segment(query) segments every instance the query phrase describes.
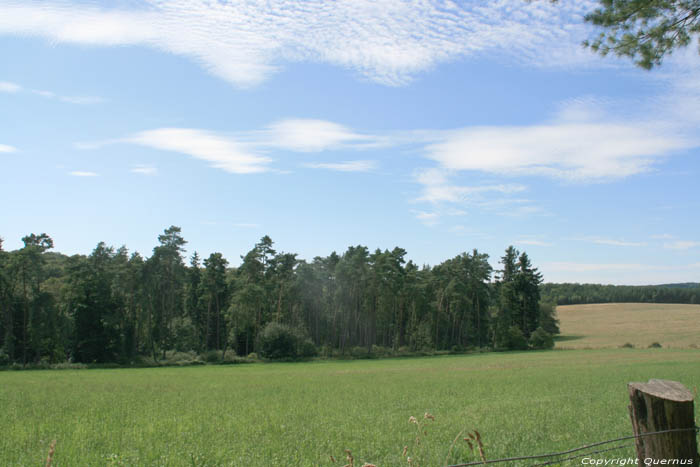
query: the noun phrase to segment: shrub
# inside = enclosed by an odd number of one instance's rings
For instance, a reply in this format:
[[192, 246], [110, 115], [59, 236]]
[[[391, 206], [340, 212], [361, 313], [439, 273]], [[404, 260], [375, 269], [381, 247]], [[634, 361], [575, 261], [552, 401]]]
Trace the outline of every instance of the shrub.
[[10, 363], [10, 359], [7, 353], [0, 349], [0, 367], [9, 365]]
[[526, 350], [528, 347], [527, 341], [521, 329], [517, 326], [510, 326], [503, 337], [502, 347], [507, 350]]
[[261, 356], [268, 359], [292, 359], [297, 357], [297, 348], [298, 336], [294, 329], [286, 325], [276, 322], [272, 322], [267, 324], [258, 337], [258, 348]]
[[204, 360], [205, 361], [209, 363], [213, 363], [220, 362], [222, 359], [222, 352], [217, 350], [210, 350], [206, 352], [202, 356]]
[[370, 358], [370, 353], [367, 347], [361, 346], [356, 346], [351, 348], [349, 354], [350, 352], [351, 357], [358, 359], [363, 359]]
[[82, 363], [61, 362], [61, 363], [52, 364], [50, 369], [58, 369], [56, 370], [68, 369], [72, 370], [79, 369], [84, 369], [88, 368], [88, 365], [83, 363]]
[[388, 348], [383, 346], [376, 345], [372, 345], [371, 352], [372, 356], [377, 357], [384, 357], [388, 356], [392, 353], [391, 349]]
[[298, 346], [298, 355], [303, 358], [310, 358], [316, 356], [318, 352], [316, 347], [310, 338], [300, 339]]
[[[196, 352], [192, 351], [167, 351], [166, 354], [166, 358], [160, 363], [167, 365], [175, 365], [182, 366], [200, 364], [204, 363], [200, 357]], [[211, 358], [215, 359], [216, 355], [212, 355]]]
[[654, 342], [647, 347], [649, 348], [662, 348], [662, 345], [658, 342]]
[[529, 340], [529, 344], [532, 349], [552, 349], [554, 346], [554, 340], [552, 334], [551, 334], [541, 327], [538, 327], [531, 335]]
[[321, 347], [320, 352], [321, 356], [325, 358], [332, 358], [334, 355], [334, 350], [330, 345], [326, 344], [325, 344]]
[[633, 348], [635, 347], [634, 344], [628, 342], [624, 344], [620, 347], [623, 348]]

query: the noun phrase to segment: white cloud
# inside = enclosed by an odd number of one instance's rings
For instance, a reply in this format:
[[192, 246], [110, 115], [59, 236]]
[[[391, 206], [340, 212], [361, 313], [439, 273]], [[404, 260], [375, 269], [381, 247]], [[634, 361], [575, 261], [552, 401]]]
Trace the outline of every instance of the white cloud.
[[[52, 91], [32, 89], [26, 89], [18, 84], [10, 82], [4, 82], [0, 81], [0, 92], [11, 93], [18, 93], [24, 91], [48, 99], [56, 99], [62, 102], [84, 105], [96, 104], [105, 102], [104, 98], [92, 96], [68, 96], [58, 95]], [[2, 18], [0, 18], [0, 33], [1, 29]], [[2, 10], [2, 6], [0, 6], [0, 13]]]
[[673, 235], [667, 234], [659, 234], [655, 235], [652, 235], [651, 238], [654, 239], [673, 239], [674, 237]]
[[551, 243], [541, 241], [537, 240], [527, 239], [520, 239], [522, 240], [517, 240], [514, 242], [515, 244], [533, 246], [541, 246], [545, 247], [547, 246], [551, 246]]
[[145, 165], [138, 165], [129, 170], [133, 173], [150, 176], [155, 175], [156, 175], [158, 171], [156, 167]]
[[[289, 119], [274, 123], [261, 130], [224, 135], [201, 129], [177, 128], [163, 128], [144, 131], [122, 138], [74, 143], [75, 148], [83, 150], [95, 150], [107, 145], [123, 143], [137, 144], [157, 149], [179, 152], [210, 162], [213, 167], [236, 173], [250, 173], [266, 171], [272, 159], [262, 155], [272, 150], [286, 150], [296, 152], [322, 152], [341, 148], [348, 150], [362, 150], [379, 145], [390, 144], [391, 138], [368, 135], [362, 135], [336, 123], [322, 120], [300, 119]], [[372, 160], [351, 160], [339, 162], [316, 162], [303, 164], [305, 167], [347, 172], [366, 172], [377, 168], [377, 162]], [[137, 167], [133, 172], [145, 174], [147, 169]]]
[[336, 163], [311, 163], [303, 164], [305, 167], [317, 169], [324, 169], [345, 172], [365, 172], [370, 171], [376, 168], [376, 162], [369, 160], [358, 160], [354, 161], [347, 161]]
[[685, 250], [697, 247], [700, 247], [700, 242], [696, 241], [685, 241], [680, 240], [672, 242], [664, 243], [664, 248], [669, 249]]
[[254, 85], [265, 79], [284, 62], [305, 62], [326, 63], [351, 69], [372, 80], [391, 85], [407, 83], [418, 73], [443, 63], [471, 56], [506, 56], [536, 66], [558, 66], [589, 62], [599, 64], [600, 59], [581, 48], [580, 42], [589, 35], [581, 17], [597, 4], [592, 0], [563, 0], [557, 3], [508, 1], [478, 2], [453, 2], [442, 0], [387, 0], [380, 2], [369, 0], [341, 0], [334, 2], [279, 0], [264, 2], [213, 2], [202, 0], [145, 0], [139, 7], [107, 7], [75, 1], [57, 0], [50, 2], [7, 0], [0, 8], [0, 34], [40, 36], [55, 42], [106, 46], [139, 45], [189, 57], [212, 73], [240, 86]]
[[15, 93], [19, 92], [22, 88], [21, 86], [15, 83], [9, 82], [0, 81], [0, 92], [11, 93]]
[[273, 159], [250, 152], [246, 146], [231, 138], [208, 131], [196, 129], [182, 128], [161, 128], [159, 129], [140, 132], [125, 138], [121, 141], [149, 147], [156, 149], [181, 153], [209, 162], [211, 166], [232, 173], [242, 174], [264, 172], [268, 170], [268, 165]]
[[673, 151], [693, 145], [678, 135], [664, 133], [658, 126], [650, 124], [618, 123], [607, 122], [593, 123], [556, 122], [551, 124], [522, 127], [475, 127], [454, 131], [444, 141], [427, 146], [427, 156], [436, 161], [443, 167], [452, 170], [467, 170], [514, 176], [521, 175], [536, 175], [580, 181], [592, 181], [621, 178], [647, 171], [661, 157]]
[[10, 153], [15, 152], [18, 150], [14, 147], [9, 145], [1, 144], [0, 145], [0, 153]]
[[72, 176], [83, 177], [93, 177], [98, 176], [98, 174], [94, 172], [88, 171], [73, 171], [68, 174]]
[[52, 99], [56, 97], [56, 94], [50, 91], [42, 90], [31, 90], [30, 92], [34, 94], [48, 99]]
[[422, 192], [420, 196], [416, 201], [425, 201], [433, 203], [442, 202], [447, 202], [458, 203], [476, 199], [482, 194], [491, 192], [492, 193], [508, 194], [521, 192], [527, 189], [524, 185], [516, 184], [498, 184], [471, 186], [463, 186], [451, 184], [449, 180], [450, 175], [448, 171], [436, 168], [431, 168], [417, 172], [415, 176], [416, 180], [422, 187]]
[[288, 119], [271, 124], [262, 134], [263, 138], [258, 143], [297, 152], [317, 152], [336, 148], [351, 144], [356, 147], [358, 143], [371, 143], [373, 137], [360, 135], [339, 124], [330, 121], [310, 119]]
[[577, 240], [602, 245], [618, 246], [627, 247], [640, 247], [648, 245], [644, 242], [634, 242], [623, 240], [614, 239], [598, 237], [584, 237]]
[[427, 226], [432, 226], [437, 224], [440, 217], [440, 214], [436, 212], [430, 212], [415, 210], [413, 212], [416, 218], [422, 223]]

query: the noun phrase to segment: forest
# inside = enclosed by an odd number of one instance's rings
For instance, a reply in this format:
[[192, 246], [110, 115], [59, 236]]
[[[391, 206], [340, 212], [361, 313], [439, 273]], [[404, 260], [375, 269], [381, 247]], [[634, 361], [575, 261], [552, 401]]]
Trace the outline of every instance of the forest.
[[557, 284], [553, 283], [545, 283], [540, 286], [542, 301], [556, 305], [565, 305], [599, 303], [620, 303], [624, 302], [649, 303], [700, 304], [700, 286], [696, 283], [671, 284], [640, 286], [623, 286], [592, 284], [564, 283]]
[[240, 266], [232, 268], [220, 252], [201, 259], [196, 252], [184, 258], [185, 241], [178, 226], [165, 229], [149, 257], [99, 243], [88, 256], [53, 253], [53, 240], [46, 234], [31, 234], [23, 237], [24, 248], [0, 252], [0, 365], [70, 362], [136, 364], [145, 357], [157, 363], [173, 352], [243, 356], [255, 353], [266, 358], [287, 358], [373, 354], [400, 351], [551, 348], [553, 334], [559, 332], [553, 307], [540, 304], [541, 275], [525, 253], [508, 246], [500, 262], [501, 270], [494, 271], [486, 255], [473, 249], [432, 267], [414, 265], [403, 248], [370, 252], [366, 246], [352, 246], [340, 255], [335, 252], [308, 262], [293, 253], [277, 252], [271, 239], [266, 235], [241, 258]]

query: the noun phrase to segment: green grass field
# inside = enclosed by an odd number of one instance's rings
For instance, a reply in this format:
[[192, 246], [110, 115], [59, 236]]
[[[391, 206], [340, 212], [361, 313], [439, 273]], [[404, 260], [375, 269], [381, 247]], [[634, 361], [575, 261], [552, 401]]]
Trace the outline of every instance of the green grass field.
[[[351, 449], [358, 467], [367, 461], [380, 466], [408, 465], [401, 452], [408, 445], [408, 454], [422, 466], [443, 466], [451, 443], [462, 429], [481, 431], [488, 458], [561, 450], [632, 433], [627, 410], [627, 382], [661, 378], [679, 380], [691, 389], [700, 383], [700, 351], [668, 349], [616, 349], [609, 350], [502, 353], [363, 361], [348, 361], [171, 368], [0, 372], [0, 465], [42, 465], [52, 438], [57, 440], [53, 466], [125, 465], [344, 466], [344, 449]], [[447, 462], [477, 460], [462, 440], [455, 445]], [[410, 416], [418, 416], [427, 432], [416, 445], [417, 426], [408, 422]], [[426, 411], [435, 416], [435, 422], [422, 419]], [[632, 455], [632, 448], [609, 456]]]
[[584, 348], [618, 348], [626, 343], [645, 348], [656, 341], [664, 347], [681, 348], [700, 347], [700, 305], [655, 304], [643, 303], [603, 304], [558, 306], [557, 313], [560, 323], [561, 335], [557, 340], [557, 347], [577, 349]]

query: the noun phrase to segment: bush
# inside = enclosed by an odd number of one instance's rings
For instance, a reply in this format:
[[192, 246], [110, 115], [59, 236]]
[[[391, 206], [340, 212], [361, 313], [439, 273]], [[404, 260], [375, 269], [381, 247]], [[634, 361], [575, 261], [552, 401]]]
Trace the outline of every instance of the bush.
[[325, 344], [321, 347], [320, 351], [320, 355], [325, 358], [333, 358], [335, 353], [333, 348], [329, 345]]
[[276, 322], [272, 322], [267, 324], [258, 337], [258, 343], [257, 348], [263, 358], [275, 360], [282, 359], [293, 359], [297, 357], [298, 335], [292, 327]]
[[620, 347], [623, 348], [635, 348], [634, 344], [628, 342], [624, 344]]
[[372, 345], [371, 352], [372, 356], [378, 358], [390, 356], [392, 352], [391, 349], [383, 346], [376, 345]]
[[654, 342], [647, 347], [649, 348], [662, 348], [662, 345], [658, 342]]
[[210, 350], [206, 352], [202, 355], [202, 356], [205, 362], [212, 363], [216, 363], [221, 361], [222, 359], [223, 352], [216, 350]]
[[508, 328], [505, 334], [502, 338], [501, 347], [506, 350], [526, 350], [528, 347], [527, 341], [521, 329], [517, 326], [512, 326]]
[[540, 350], [547, 349], [552, 349], [554, 346], [554, 340], [552, 334], [551, 334], [541, 327], [538, 327], [531, 335], [529, 340], [529, 344], [532, 349], [536, 349]]
[[52, 364], [50, 369], [55, 369], [60, 370], [67, 369], [71, 370], [80, 369], [84, 369], [88, 368], [88, 365], [81, 363], [62, 362], [60, 363]]
[[316, 356], [318, 352], [316, 347], [310, 338], [306, 338], [299, 341], [298, 349], [298, 353], [299, 357], [306, 358], [310, 358]]
[[[173, 351], [166, 352], [166, 357], [164, 361], [161, 361], [161, 364], [170, 365], [186, 366], [187, 365], [203, 364], [204, 363], [200, 357], [196, 352], [192, 351], [185, 352]], [[210, 357], [215, 359], [215, 354]]]
[[350, 356], [355, 359], [367, 359], [371, 357], [370, 352], [367, 347], [363, 346], [353, 346], [349, 351]]
[[4, 350], [0, 350], [0, 367], [9, 365], [10, 363], [10, 359], [7, 353], [4, 352]]

